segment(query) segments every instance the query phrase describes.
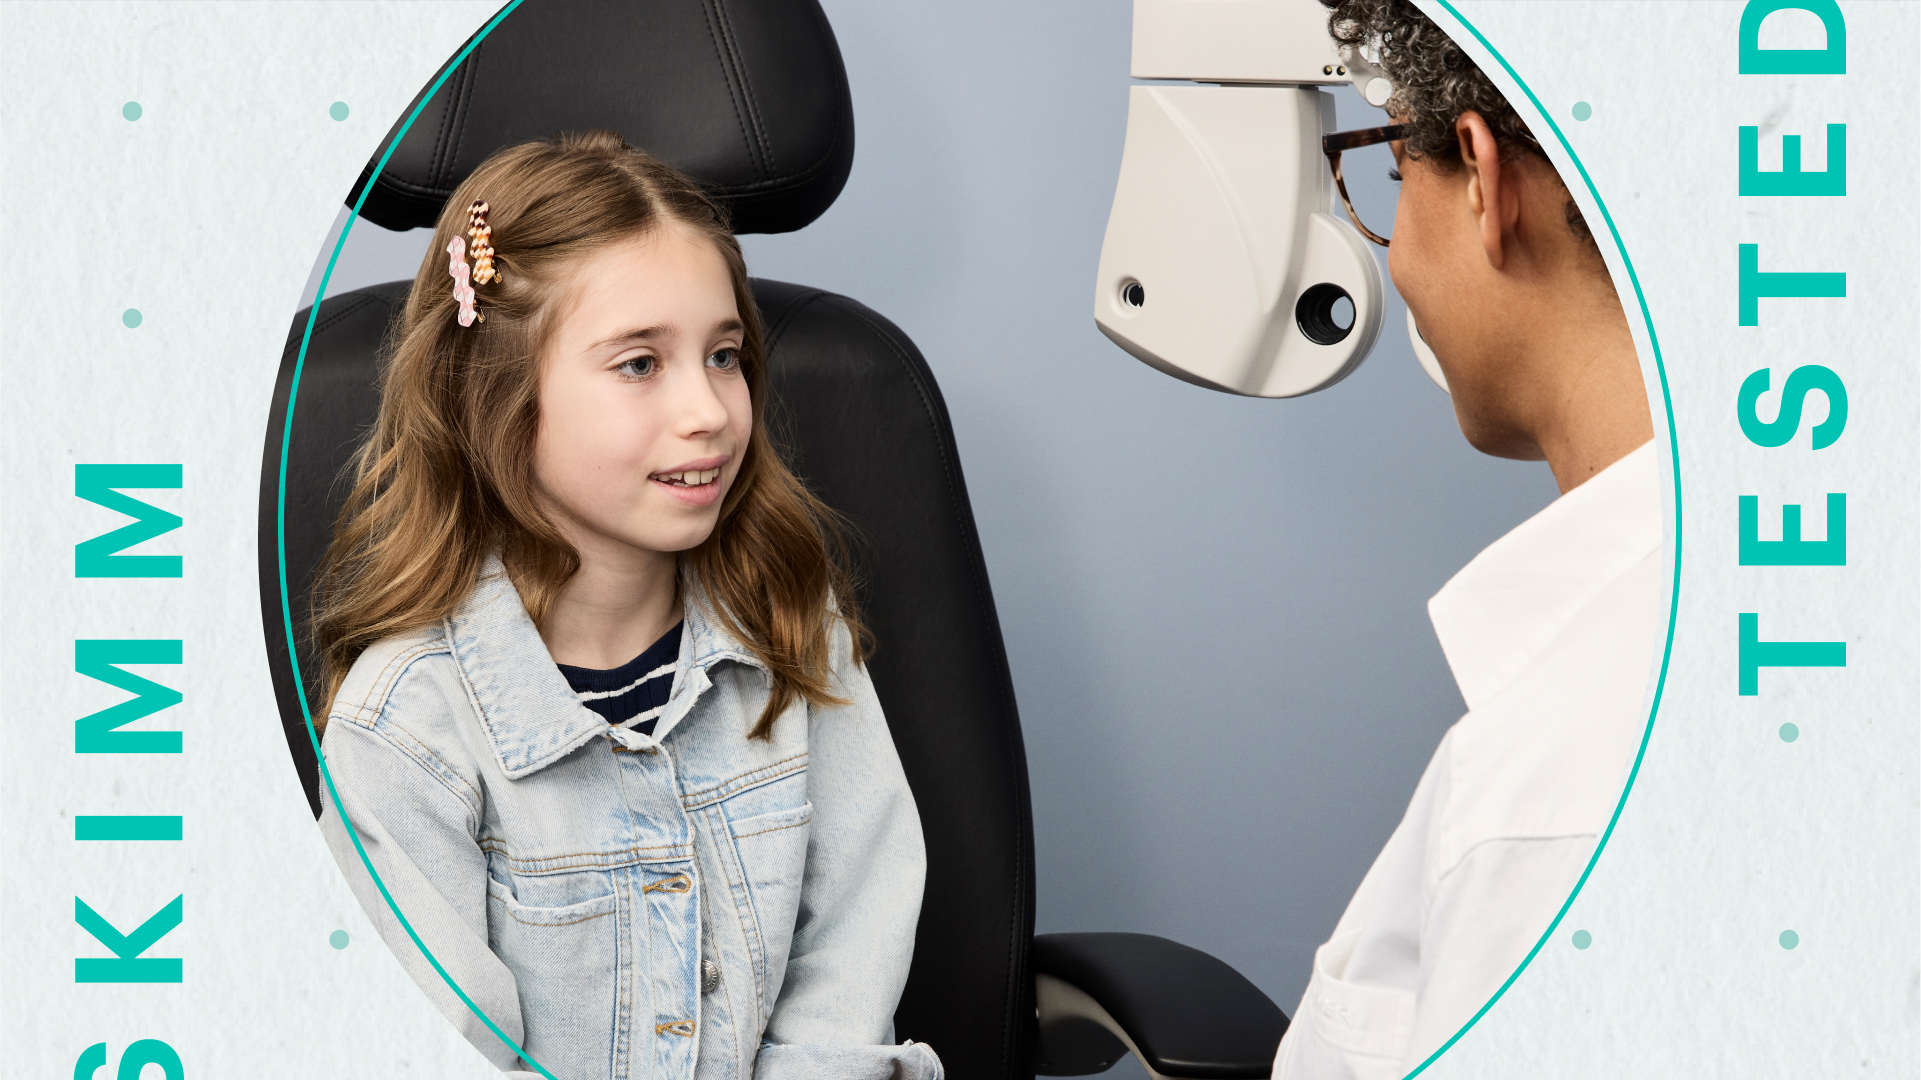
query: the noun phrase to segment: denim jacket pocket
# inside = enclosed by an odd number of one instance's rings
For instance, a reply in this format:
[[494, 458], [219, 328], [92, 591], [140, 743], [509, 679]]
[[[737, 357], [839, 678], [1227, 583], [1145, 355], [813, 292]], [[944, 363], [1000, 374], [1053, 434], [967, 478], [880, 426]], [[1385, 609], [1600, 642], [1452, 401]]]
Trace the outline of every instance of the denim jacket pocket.
[[[810, 825], [813, 814], [811, 801], [800, 805], [728, 821], [728, 828], [738, 860], [760, 940], [767, 951], [761, 962], [772, 978], [764, 978], [763, 1014], [778, 996], [792, 938], [805, 869]], [[722, 803], [723, 812], [730, 808]]]
[[[606, 1075], [614, 1017], [618, 1007], [619, 897], [612, 890], [584, 901], [553, 907], [522, 905], [509, 887], [490, 876], [487, 884], [489, 948], [514, 972], [524, 1031], [524, 1048], [532, 1058], [560, 1076]], [[572, 876], [611, 884], [606, 873]], [[586, 879], [572, 883], [578, 887], [591, 887]]]
[[[813, 809], [812, 803], [729, 821], [729, 828], [757, 909], [762, 912], [794, 909], [797, 905], [806, 860], [807, 844]], [[793, 928], [781, 927], [778, 932], [784, 937]]]

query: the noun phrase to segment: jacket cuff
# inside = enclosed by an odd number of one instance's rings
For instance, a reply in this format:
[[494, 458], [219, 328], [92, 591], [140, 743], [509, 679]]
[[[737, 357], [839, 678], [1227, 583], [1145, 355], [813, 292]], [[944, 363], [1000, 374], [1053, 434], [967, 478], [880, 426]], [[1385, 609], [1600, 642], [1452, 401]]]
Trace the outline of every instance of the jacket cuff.
[[763, 1044], [756, 1058], [755, 1080], [945, 1080], [940, 1060], [927, 1044], [909, 1041], [897, 1046], [836, 1046], [781, 1044]]

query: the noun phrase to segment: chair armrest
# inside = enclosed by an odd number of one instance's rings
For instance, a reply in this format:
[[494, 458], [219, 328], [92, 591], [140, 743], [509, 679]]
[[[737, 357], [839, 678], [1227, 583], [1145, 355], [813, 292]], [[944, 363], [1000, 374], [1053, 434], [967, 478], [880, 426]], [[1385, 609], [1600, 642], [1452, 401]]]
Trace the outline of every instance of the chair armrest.
[[1227, 964], [1203, 952], [1160, 937], [1127, 933], [1073, 933], [1036, 936], [1032, 953], [1039, 1024], [1037, 1072], [1043, 1075], [1084, 1075], [1105, 1070], [1126, 1051], [1133, 1051], [1154, 1080], [1252, 1080], [1269, 1077], [1278, 1045], [1289, 1019], [1265, 994]]

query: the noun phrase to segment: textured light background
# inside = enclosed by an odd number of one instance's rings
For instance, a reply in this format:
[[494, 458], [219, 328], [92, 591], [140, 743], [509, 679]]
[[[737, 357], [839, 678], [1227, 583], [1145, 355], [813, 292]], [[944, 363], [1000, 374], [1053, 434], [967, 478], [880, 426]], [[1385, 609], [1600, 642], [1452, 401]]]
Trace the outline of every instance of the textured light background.
[[[310, 261], [344, 188], [430, 73], [494, 10], [489, 3], [6, 4], [0, 10], [0, 217], [13, 257], [0, 262], [0, 427], [5, 483], [0, 510], [0, 663], [4, 663], [4, 819], [11, 866], [0, 900], [0, 1029], [9, 1076], [67, 1077], [84, 1048], [106, 1041], [110, 1070], [130, 1041], [159, 1037], [179, 1050], [188, 1076], [484, 1076], [494, 1070], [435, 1011], [381, 946], [332, 861], [289, 769], [265, 662], [254, 567], [258, 468], [277, 358]], [[127, 520], [73, 496], [74, 462], [180, 462], [182, 490], [132, 493], [185, 518], [185, 525], [144, 549], [184, 556], [181, 580], [74, 579], [72, 545]], [[127, 696], [73, 671], [76, 638], [181, 638], [184, 665], [133, 669], [184, 693], [184, 703], [137, 726], [185, 732], [181, 756], [74, 755], [72, 721]], [[76, 895], [126, 933], [179, 894], [185, 920], [147, 954], [184, 958], [182, 985], [74, 985], [73, 958], [108, 954], [73, 922]], [[75, 843], [74, 814], [182, 814], [181, 843]], [[344, 124], [328, 117], [336, 99], [353, 110]], [[124, 308], [144, 313], [138, 330], [121, 325]], [[345, 951], [328, 945], [335, 928], [351, 935]], [[121, 117], [128, 100], [144, 108], [136, 123]]]
[[[1397, 299], [1371, 363], [1335, 390], [1296, 402], [1242, 401], [1174, 382], [1125, 357], [1093, 329], [1088, 294], [1125, 126], [1126, 2], [916, 4], [827, 0], [855, 92], [858, 158], [842, 200], [807, 231], [746, 242], [754, 272], [844, 291], [900, 323], [928, 355], [952, 409], [1021, 699], [1035, 794], [1041, 928], [1160, 932], [1223, 956], [1292, 1010], [1312, 953], [1395, 822], [1435, 742], [1461, 709], [1421, 605], [1457, 566], [1553, 496], [1546, 469], [1475, 456], [1407, 351]], [[14, 1068], [58, 1076], [90, 1042], [166, 1037], [195, 1071], [487, 1075], [376, 944], [308, 820], [285, 758], [261, 651], [253, 562], [255, 469], [280, 341], [342, 194], [411, 95], [495, 7], [488, 3], [9, 5], [0, 6], [0, 208], [13, 257], [0, 264], [4, 654], [5, 819], [24, 868], [0, 895], [5, 1031]], [[1553, 113], [1596, 181], [1645, 286], [1676, 399], [1686, 556], [1675, 664], [1648, 762], [1614, 842], [1568, 921], [1503, 1002], [1440, 1065], [1437, 1075], [1825, 1075], [1858, 1051], [1863, 1075], [1913, 1075], [1916, 1067], [1916, 456], [1913, 4], [1850, 5], [1852, 75], [1826, 80], [1735, 76], [1736, 4], [1482, 3], [1463, 6]], [[71, 671], [75, 637], [183, 637], [187, 664], [145, 672], [186, 692], [181, 758], [76, 758], [69, 721], [120, 697]], [[72, 580], [70, 546], [120, 520], [71, 496], [74, 461], [183, 461], [186, 489], [146, 494], [188, 524], [151, 547], [187, 556], [184, 581]], [[1834, 365], [1854, 393], [1847, 435], [1825, 452], [1749, 447], [1731, 417], [1734, 388], [1754, 366]], [[1740, 200], [1733, 195], [1735, 125], [1815, 134], [1824, 122], [1851, 123], [1848, 200]], [[1814, 536], [1825, 490], [1850, 492], [1851, 565], [1843, 570], [1737, 568], [1732, 555], [1735, 494], [1807, 503]], [[185, 987], [73, 986], [70, 959], [100, 952], [70, 920], [75, 893], [126, 930], [183, 891], [188, 919], [154, 952], [188, 957]], [[1761, 698], [1733, 695], [1734, 614], [1756, 609], [1767, 637], [1848, 640], [1846, 672], [1764, 672]], [[1761, 328], [1733, 326], [1736, 243], [1762, 242], [1764, 269], [1849, 270], [1848, 301], [1764, 301]], [[185, 813], [189, 839], [178, 845], [76, 845], [73, 813]], [[330, 291], [408, 275], [419, 247], [361, 223]], [[1346, 94], [1343, 126], [1374, 123]], [[1787, 719], [1804, 732], [1791, 746], [1772, 734]]]

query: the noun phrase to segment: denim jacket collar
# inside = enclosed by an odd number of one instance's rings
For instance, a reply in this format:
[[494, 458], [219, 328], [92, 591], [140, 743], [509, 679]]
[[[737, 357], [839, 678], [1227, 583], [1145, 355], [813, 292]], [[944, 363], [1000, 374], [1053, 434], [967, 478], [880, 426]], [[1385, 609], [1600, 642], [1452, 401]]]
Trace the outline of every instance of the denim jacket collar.
[[527, 777], [599, 737], [616, 738], [630, 749], [651, 749], [673, 729], [712, 684], [707, 670], [727, 659], [765, 670], [758, 658], [722, 626], [705, 591], [691, 570], [683, 567], [681, 579], [685, 625], [673, 691], [652, 737], [624, 730], [617, 735], [604, 718], [581, 703], [553, 661], [497, 556], [488, 559], [474, 588], [445, 624], [447, 639], [502, 771], [511, 779]]

